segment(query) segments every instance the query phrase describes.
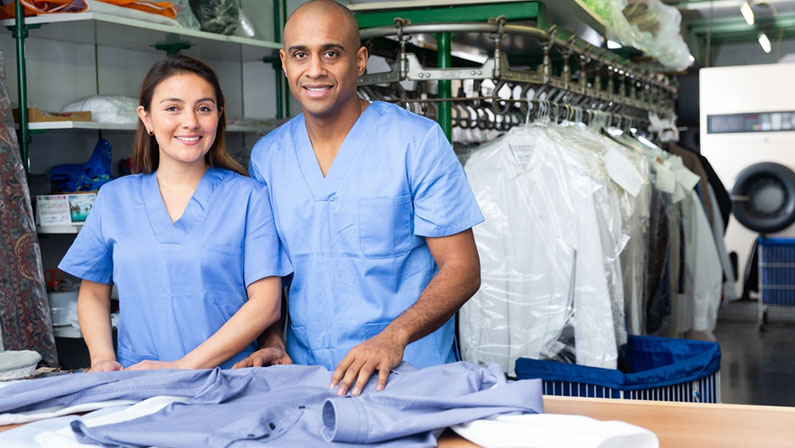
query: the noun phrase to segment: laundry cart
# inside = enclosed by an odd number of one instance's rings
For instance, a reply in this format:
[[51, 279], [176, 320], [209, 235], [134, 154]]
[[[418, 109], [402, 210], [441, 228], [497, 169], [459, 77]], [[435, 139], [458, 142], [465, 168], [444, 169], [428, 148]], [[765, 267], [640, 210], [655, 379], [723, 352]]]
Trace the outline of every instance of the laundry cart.
[[520, 358], [516, 361], [515, 370], [518, 379], [539, 378], [543, 380], [543, 390], [546, 395], [662, 401], [720, 403], [720, 386], [719, 373], [721, 352], [717, 343], [646, 336], [629, 336], [628, 341], [621, 351], [618, 370], [590, 367], [553, 361]]
[[795, 238], [770, 238], [760, 237], [758, 243], [759, 257], [758, 262], [759, 276], [758, 329], [763, 331], [767, 320], [767, 312], [769, 308], [795, 307]]

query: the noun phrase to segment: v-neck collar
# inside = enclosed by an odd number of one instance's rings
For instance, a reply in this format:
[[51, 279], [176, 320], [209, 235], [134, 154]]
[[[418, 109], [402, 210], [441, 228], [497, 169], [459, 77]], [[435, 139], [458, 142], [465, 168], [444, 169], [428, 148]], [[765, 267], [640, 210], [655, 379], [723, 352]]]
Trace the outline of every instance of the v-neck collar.
[[142, 183], [142, 193], [149, 220], [155, 235], [160, 243], [180, 244], [189, 233], [203, 221], [211, 204], [213, 193], [216, 187], [226, 176], [226, 171], [211, 167], [205, 172], [196, 188], [183, 213], [178, 220], [172, 223], [159, 189], [156, 173], [151, 173], [143, 176]]
[[304, 179], [315, 200], [324, 201], [329, 200], [342, 184], [355, 160], [358, 153], [365, 144], [369, 136], [371, 129], [381, 115], [376, 109], [379, 109], [374, 101], [361, 114], [343, 141], [325, 177], [324, 177], [307, 131], [304, 113], [300, 115], [292, 122], [292, 130], [294, 150]]

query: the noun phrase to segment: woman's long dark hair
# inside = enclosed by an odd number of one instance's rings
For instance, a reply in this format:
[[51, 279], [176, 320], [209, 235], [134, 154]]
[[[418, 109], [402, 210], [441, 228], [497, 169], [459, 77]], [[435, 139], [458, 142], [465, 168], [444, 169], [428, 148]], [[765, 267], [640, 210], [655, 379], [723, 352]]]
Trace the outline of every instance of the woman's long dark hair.
[[[141, 87], [140, 104], [147, 113], [151, 113], [151, 105], [155, 89], [164, 81], [172, 76], [183, 74], [194, 74], [205, 80], [213, 87], [219, 112], [219, 118], [215, 140], [205, 157], [205, 161], [209, 166], [223, 168], [247, 175], [245, 168], [230, 156], [225, 147], [225, 131], [226, 127], [225, 110], [225, 100], [216, 74], [210, 67], [200, 60], [186, 56], [179, 55], [168, 57], [154, 64], [145, 77]], [[133, 165], [132, 169], [134, 173], [153, 173], [159, 165], [159, 147], [154, 135], [149, 135], [143, 122], [139, 119], [133, 146]]]

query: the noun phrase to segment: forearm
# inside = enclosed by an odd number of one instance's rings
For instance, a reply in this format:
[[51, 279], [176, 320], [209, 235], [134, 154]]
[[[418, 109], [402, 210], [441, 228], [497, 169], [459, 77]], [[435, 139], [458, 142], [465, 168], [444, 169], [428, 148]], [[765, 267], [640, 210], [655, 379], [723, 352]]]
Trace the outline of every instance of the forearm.
[[442, 265], [437, 273], [422, 292], [417, 302], [405, 311], [384, 330], [384, 334], [399, 341], [405, 346], [433, 332], [447, 322], [478, 289], [480, 285], [480, 267], [477, 260], [464, 259], [466, 260], [451, 260]]
[[116, 357], [113, 347], [111, 322], [110, 317], [110, 285], [104, 285], [96, 283], [90, 284], [84, 281], [79, 293], [77, 309], [81, 332], [89, 351], [92, 366], [101, 361], [115, 361]]
[[258, 339], [258, 348], [276, 348], [286, 352], [286, 350], [283, 335], [288, 313], [287, 302], [286, 296], [282, 293], [281, 308], [281, 315], [267, 330], [260, 335]]
[[[277, 293], [268, 292], [255, 294], [249, 293], [249, 300], [214, 334], [208, 339], [182, 358], [182, 362], [186, 368], [211, 368], [219, 365], [241, 351], [250, 344], [270, 326], [280, 319], [280, 303]], [[265, 279], [262, 281], [273, 280], [278, 283], [280, 279]]]

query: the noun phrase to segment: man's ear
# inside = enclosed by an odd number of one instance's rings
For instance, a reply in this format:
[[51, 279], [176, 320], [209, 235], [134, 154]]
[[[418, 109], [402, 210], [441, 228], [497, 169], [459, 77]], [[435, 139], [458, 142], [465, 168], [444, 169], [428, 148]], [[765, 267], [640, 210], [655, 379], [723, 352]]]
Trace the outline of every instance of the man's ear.
[[357, 62], [358, 76], [362, 76], [365, 71], [369, 54], [368, 50], [366, 46], [361, 46], [358, 50], [356, 54]]
[[280, 49], [279, 52], [280, 59], [283, 72], [285, 75], [286, 76], [285, 60], [286, 56], [285, 51], [282, 49]]

